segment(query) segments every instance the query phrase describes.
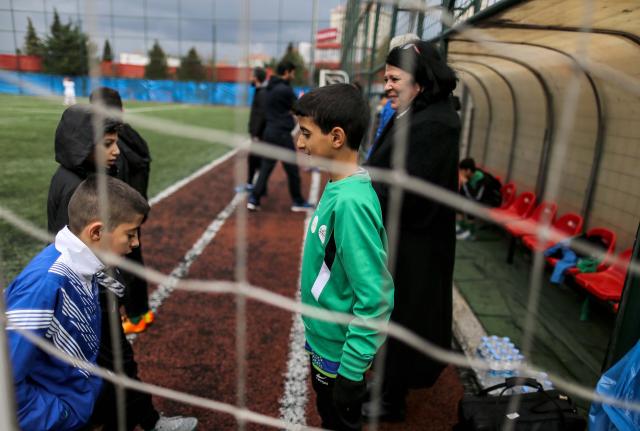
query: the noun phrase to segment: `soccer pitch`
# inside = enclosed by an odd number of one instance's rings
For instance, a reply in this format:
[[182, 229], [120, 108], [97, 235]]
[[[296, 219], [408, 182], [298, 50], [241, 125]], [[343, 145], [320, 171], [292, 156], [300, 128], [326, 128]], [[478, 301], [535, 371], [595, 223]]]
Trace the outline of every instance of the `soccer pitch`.
[[[57, 167], [54, 157], [54, 140], [56, 127], [63, 111], [62, 96], [59, 101], [27, 96], [0, 95], [0, 148], [2, 156], [0, 160], [0, 205], [42, 228], [46, 228], [46, 203], [50, 179]], [[228, 146], [189, 139], [152, 130], [135, 127], [149, 144], [152, 158], [149, 197], [152, 197], [168, 186], [190, 174], [230, 149]], [[125, 122], [127, 110], [135, 111], [144, 107], [138, 114], [148, 117], [218, 130], [245, 132], [249, 109], [217, 106], [191, 105], [123, 101], [125, 108]], [[0, 280], [4, 287], [10, 281], [44, 244], [0, 221]], [[79, 104], [89, 101], [80, 99]]]

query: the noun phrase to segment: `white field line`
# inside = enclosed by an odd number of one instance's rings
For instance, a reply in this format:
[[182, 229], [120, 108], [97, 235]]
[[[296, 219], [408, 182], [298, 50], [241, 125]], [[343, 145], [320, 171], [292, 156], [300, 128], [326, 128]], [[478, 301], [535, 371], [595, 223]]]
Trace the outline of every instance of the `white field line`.
[[124, 112], [148, 112], [168, 110], [184, 109], [191, 108], [200, 107], [201, 105], [176, 104], [175, 104], [172, 105], [162, 106], [143, 107], [135, 108], [126, 108]]
[[13, 113], [23, 113], [42, 114], [61, 115], [64, 111], [64, 107], [60, 107], [59, 109], [50, 109], [34, 108], [12, 107], [9, 105], [0, 107], [0, 111], [3, 111], [3, 115], [10, 115]]
[[[292, 317], [292, 323], [289, 340], [289, 351], [287, 363], [287, 371], [285, 375], [284, 393], [280, 400], [280, 418], [284, 421], [302, 425], [306, 425], [306, 407], [308, 399], [307, 380], [309, 371], [308, 358], [304, 348], [304, 327], [299, 313], [294, 313]], [[311, 183], [309, 197], [309, 203], [317, 204], [319, 194], [321, 174], [315, 170], [311, 177]], [[307, 229], [313, 212], [309, 212], [305, 218], [304, 227], [304, 238], [301, 250], [301, 265]], [[298, 288], [296, 294], [296, 300], [300, 302], [300, 289]], [[299, 287], [301, 282], [301, 270], [297, 285]]]
[[[169, 276], [171, 281], [161, 285], [149, 296], [149, 307], [155, 314], [162, 304], [170, 295], [174, 289], [177, 282], [186, 277], [189, 271], [190, 267], [201, 254], [207, 246], [215, 237], [226, 221], [234, 211], [238, 204], [242, 202], [245, 198], [244, 193], [237, 193], [231, 201], [216, 217], [205, 230], [201, 236], [192, 247], [184, 256], [176, 267], [171, 272]], [[128, 334], [127, 339], [132, 343], [137, 338], [137, 334]], [[216, 160], [217, 164], [222, 163], [221, 159], [231, 157], [227, 154], [222, 158]], [[189, 181], [185, 181], [183, 185]]]
[[228, 152], [204, 166], [192, 174], [178, 181], [157, 194], [149, 200], [149, 204], [152, 206], [174, 193], [187, 184], [223, 163], [232, 157], [237, 153], [237, 150], [233, 150]]
[[[16, 107], [5, 106], [0, 108], [1, 111], [10, 111], [7, 113], [15, 112], [19, 112], [39, 114], [54, 114], [61, 115], [66, 108], [64, 106], [57, 109], [53, 108], [51, 109]], [[126, 108], [124, 112], [130, 112], [134, 113], [147, 112], [171, 110], [185, 109], [190, 108], [198, 107], [201, 105], [197, 105], [175, 104], [177, 105], [130, 108]]]

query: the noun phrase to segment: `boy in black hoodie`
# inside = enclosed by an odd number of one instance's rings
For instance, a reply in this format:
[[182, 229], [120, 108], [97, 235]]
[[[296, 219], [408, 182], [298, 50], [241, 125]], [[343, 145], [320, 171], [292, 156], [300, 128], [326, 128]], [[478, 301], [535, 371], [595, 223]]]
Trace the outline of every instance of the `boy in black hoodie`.
[[[65, 110], [56, 130], [55, 139], [55, 158], [60, 165], [52, 177], [49, 191], [47, 210], [49, 232], [57, 232], [68, 224], [68, 205], [73, 192], [84, 179], [102, 169], [109, 175], [115, 176], [117, 172], [116, 164], [120, 151], [118, 144], [118, 132], [123, 124], [116, 118], [102, 116], [101, 139], [96, 142], [95, 123], [95, 115], [91, 106], [83, 105], [74, 105]], [[153, 406], [150, 394], [126, 389], [126, 430], [133, 430], [138, 424], [145, 430], [156, 430], [169, 429], [177, 431], [193, 431], [198, 424], [195, 418], [160, 416]], [[114, 370], [114, 361], [109, 323], [108, 295], [123, 296], [124, 287], [120, 282], [110, 277], [101, 282], [99, 289], [101, 313], [101, 334], [97, 365]], [[90, 425], [98, 426], [102, 425], [104, 431], [117, 429], [116, 398], [114, 385], [105, 381], [95, 405]], [[132, 347], [126, 338], [121, 325], [118, 325], [124, 372], [128, 377], [139, 380]], [[119, 321], [121, 316], [117, 307], [114, 311]]]
[[[275, 146], [284, 148], [295, 152], [294, 142], [291, 133], [295, 126], [295, 122], [291, 111], [296, 98], [290, 84], [295, 72], [295, 65], [288, 61], [281, 61], [277, 67], [277, 75], [270, 78], [267, 88], [265, 107], [265, 114], [266, 124], [263, 136], [263, 140]], [[300, 176], [298, 166], [292, 163], [282, 162], [288, 178], [289, 191], [293, 201], [291, 211], [308, 211], [314, 208], [303, 198], [300, 188]], [[266, 157], [262, 159], [259, 177], [248, 200], [247, 207], [250, 211], [257, 211], [260, 207], [260, 199], [264, 194], [268, 181], [277, 161]]]

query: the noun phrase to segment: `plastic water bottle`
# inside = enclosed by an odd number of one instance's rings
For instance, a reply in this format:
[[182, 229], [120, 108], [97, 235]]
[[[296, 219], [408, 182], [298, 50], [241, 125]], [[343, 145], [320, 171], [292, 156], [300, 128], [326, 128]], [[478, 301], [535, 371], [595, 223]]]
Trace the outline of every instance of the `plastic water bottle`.
[[537, 376], [537, 380], [542, 384], [544, 390], [550, 390], [554, 389], [554, 388], [553, 384], [549, 378], [548, 374], [544, 372], [540, 372]]
[[[504, 382], [506, 378], [520, 375], [517, 369], [524, 361], [524, 357], [509, 337], [500, 337], [493, 335], [491, 336], [483, 336], [480, 343], [477, 348], [476, 356], [486, 362], [488, 366], [488, 370], [476, 370], [479, 383], [485, 388]], [[504, 393], [510, 393], [521, 392], [519, 387]]]

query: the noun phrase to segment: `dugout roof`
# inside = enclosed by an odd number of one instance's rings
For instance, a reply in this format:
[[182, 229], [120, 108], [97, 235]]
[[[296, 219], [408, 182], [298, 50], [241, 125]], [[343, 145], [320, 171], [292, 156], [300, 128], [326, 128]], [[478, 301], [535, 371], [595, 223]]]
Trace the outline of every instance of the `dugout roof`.
[[[594, 202], [605, 197], [598, 190], [606, 179], [599, 175], [603, 163], [614, 163], [603, 159], [603, 148], [637, 144], [640, 139], [640, 124], [637, 120], [640, 109], [640, 0], [545, 0], [511, 1], [506, 0], [488, 8], [445, 34], [448, 44], [448, 59], [469, 92], [476, 111], [470, 148], [472, 156], [484, 164], [497, 167], [499, 173], [531, 188], [541, 195], [546, 188], [555, 142], [566, 132], [561, 130], [563, 110], [567, 103], [567, 93], [574, 76], [578, 76], [578, 102], [568, 137], [569, 165], [559, 192], [559, 200], [566, 210], [575, 210], [598, 220]], [[519, 149], [506, 147], [520, 145]]]

